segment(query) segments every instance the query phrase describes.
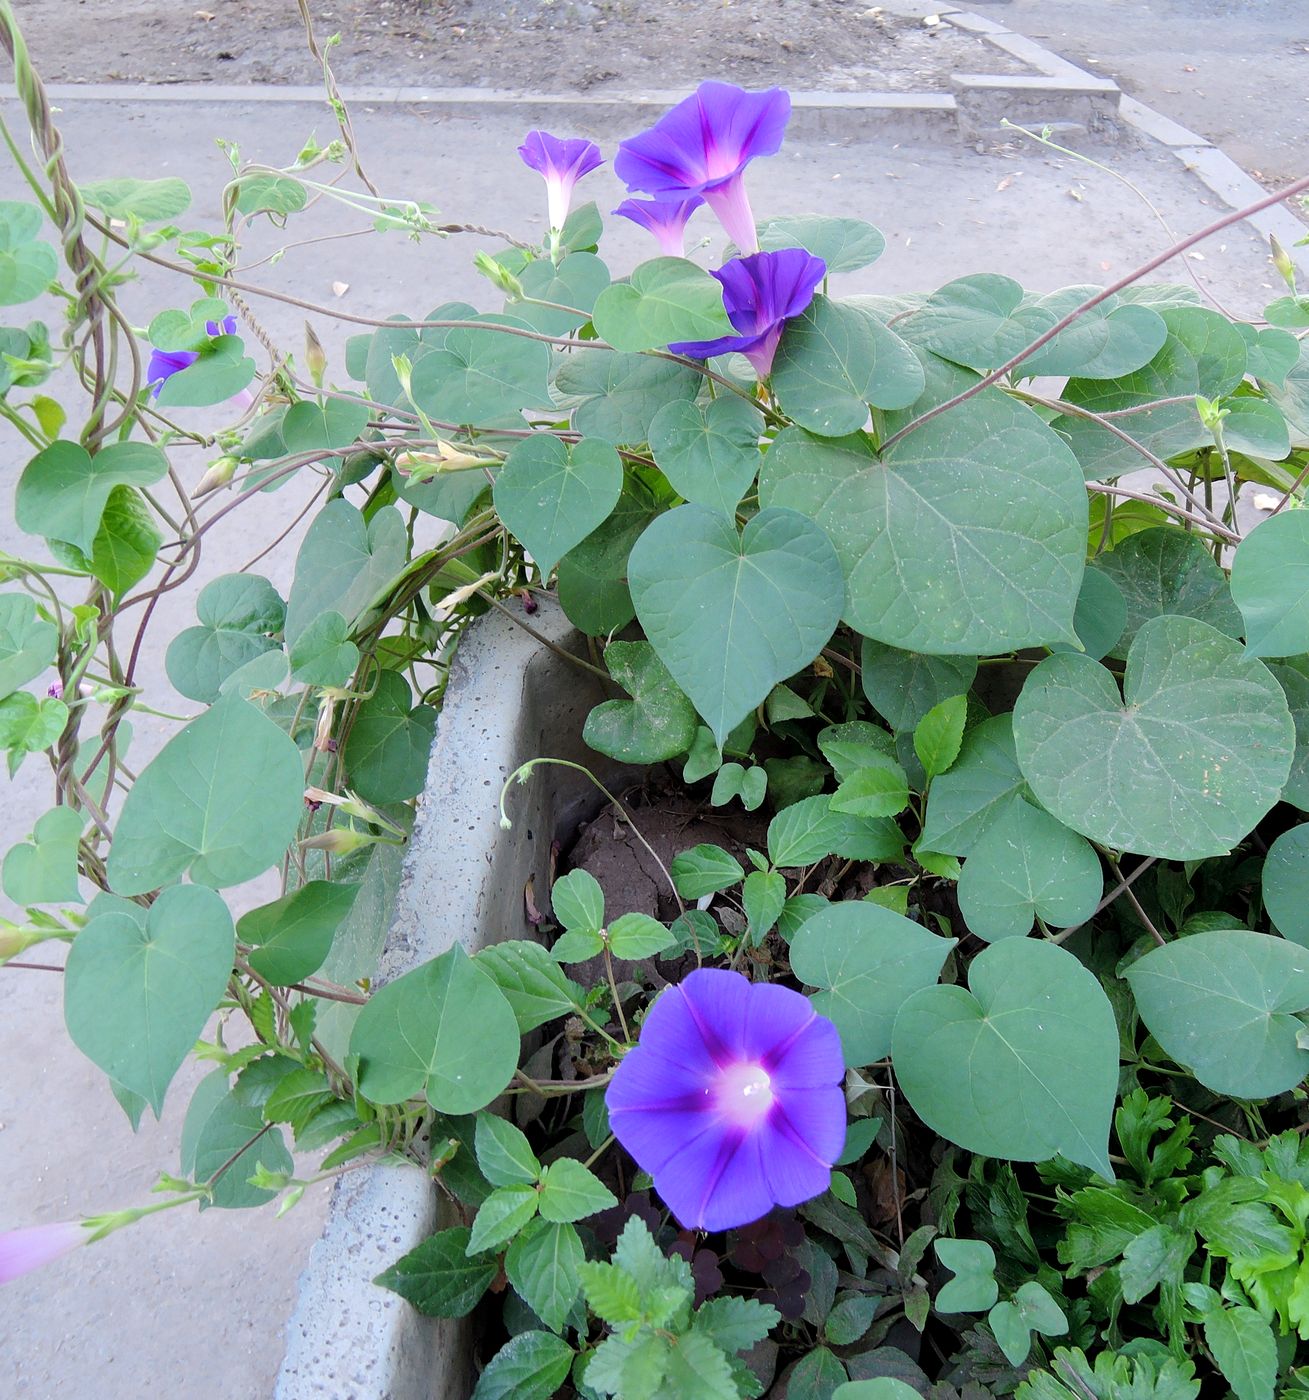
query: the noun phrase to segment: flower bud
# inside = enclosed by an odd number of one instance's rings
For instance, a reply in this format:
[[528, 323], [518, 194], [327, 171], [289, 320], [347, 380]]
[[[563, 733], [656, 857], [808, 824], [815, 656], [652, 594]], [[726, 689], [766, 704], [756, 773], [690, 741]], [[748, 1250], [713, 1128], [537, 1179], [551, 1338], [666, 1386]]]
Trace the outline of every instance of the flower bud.
[[525, 295], [523, 287], [519, 279], [493, 257], [482, 251], [475, 253], [475, 268], [509, 298], [515, 300], [521, 300]]
[[90, 1240], [91, 1236], [84, 1225], [76, 1220], [20, 1228], [0, 1234], [0, 1284], [9, 1282], [29, 1272], [42, 1267]]
[[197, 499], [230, 482], [239, 464], [237, 457], [225, 454], [210, 464], [192, 492], [192, 498]]
[[1290, 255], [1274, 234], [1270, 236], [1270, 245], [1273, 264], [1286, 283], [1289, 290], [1294, 294], [1296, 289], [1295, 267]]
[[315, 385], [321, 387], [327, 363], [326, 355], [321, 343], [310, 324], [306, 321], [305, 326], [306, 352], [306, 363]]
[[398, 354], [391, 357], [392, 366], [402, 389], [407, 397], [411, 394], [411, 386], [412, 363], [408, 355]]
[[375, 844], [379, 838], [348, 828], [334, 828], [319, 835], [304, 840], [299, 843], [300, 850], [321, 850], [333, 855], [344, 856], [370, 844]]

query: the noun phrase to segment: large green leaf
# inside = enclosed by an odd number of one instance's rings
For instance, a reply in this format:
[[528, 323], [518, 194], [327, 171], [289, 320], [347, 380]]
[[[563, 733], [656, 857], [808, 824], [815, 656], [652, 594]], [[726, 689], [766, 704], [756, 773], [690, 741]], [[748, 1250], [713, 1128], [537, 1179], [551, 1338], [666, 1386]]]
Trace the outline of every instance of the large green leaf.
[[270, 582], [258, 574], [227, 574], [214, 579], [201, 590], [195, 605], [200, 625], [180, 632], [170, 644], [166, 656], [166, 668], [170, 682], [182, 695], [208, 704], [217, 699], [223, 682], [231, 674], [265, 652], [279, 647], [272, 637], [284, 627], [286, 606]]
[[271, 1172], [289, 1173], [295, 1168], [281, 1129], [266, 1124], [261, 1105], [244, 1094], [240, 1082], [229, 1088], [228, 1071], [220, 1068], [212, 1072], [197, 1086], [186, 1114], [180, 1146], [182, 1173], [202, 1185], [215, 1178], [207, 1205], [230, 1209], [252, 1208], [270, 1201], [277, 1193], [274, 1189], [251, 1186], [250, 1178], [260, 1166]]
[[562, 336], [584, 324], [600, 295], [610, 285], [610, 274], [602, 260], [590, 252], [580, 251], [566, 257], [557, 265], [548, 258], [536, 258], [518, 274], [521, 287], [528, 296], [557, 304], [549, 307], [522, 302], [506, 303], [506, 311], [547, 335]]
[[110, 883], [119, 894], [140, 894], [169, 883], [189, 871], [192, 881], [219, 888], [245, 882], [277, 863], [295, 835], [303, 810], [304, 769], [298, 748], [282, 729], [246, 701], [229, 694], [173, 737], [141, 773], [123, 804], [108, 861]]
[[977, 658], [965, 656], [937, 656], [905, 651], [865, 638], [861, 650], [861, 683], [868, 700], [893, 729], [912, 731], [927, 712], [949, 697], [967, 693], [977, 672]]
[[976, 370], [988, 370], [1006, 362], [1055, 324], [1059, 317], [1039, 303], [1025, 301], [1022, 286], [1008, 277], [983, 272], [952, 281], [933, 293], [919, 310], [914, 311], [901, 325], [906, 336], [938, 355]]
[[142, 919], [114, 910], [97, 915], [79, 932], [70, 949], [64, 979], [64, 1012], [69, 1033], [77, 1047], [117, 1082], [145, 1099], [158, 1116], [170, 1081], [196, 1041], [226, 988], [235, 952], [235, 935], [229, 910], [219, 895], [196, 884], [166, 888]]
[[36, 455], [24, 469], [18, 483], [15, 501], [15, 518], [23, 531], [72, 544], [88, 556], [92, 553], [104, 510], [115, 485], [151, 486], [167, 475], [167, 460], [159, 448], [148, 443], [125, 442], [109, 444], [93, 457], [78, 443], [60, 440]]
[[534, 1330], [518, 1333], [499, 1349], [479, 1376], [471, 1400], [551, 1400], [567, 1378], [575, 1355], [572, 1347], [552, 1333]]
[[885, 238], [877, 228], [863, 220], [814, 214], [777, 216], [761, 220], [757, 228], [760, 250], [774, 251], [800, 247], [824, 261], [828, 275], [857, 270], [876, 261], [885, 249]]
[[297, 556], [295, 574], [287, 605], [285, 628], [287, 644], [293, 647], [303, 632], [323, 611], [337, 611], [352, 624], [403, 569], [408, 557], [408, 540], [403, 517], [397, 509], [385, 506], [366, 522], [361, 512], [343, 499], [330, 502], [314, 517]]
[[400, 1295], [425, 1316], [454, 1318], [467, 1316], [499, 1273], [498, 1260], [493, 1256], [469, 1258], [466, 1252], [471, 1233], [468, 1227], [459, 1226], [434, 1233], [374, 1279], [375, 1283]]
[[1002, 714], [985, 721], [965, 734], [958, 758], [950, 770], [933, 781], [930, 791], [921, 842], [929, 850], [967, 857], [985, 831], [1021, 799], [1026, 784], [1016, 758], [1011, 715]]
[[588, 438], [570, 446], [551, 434], [537, 434], [518, 443], [510, 452], [495, 480], [493, 498], [502, 521], [535, 559], [543, 577], [547, 579], [558, 560], [607, 519], [618, 502], [623, 486], [623, 465], [614, 447], [598, 438]]
[[627, 562], [633, 545], [660, 510], [650, 489], [632, 473], [628, 475], [618, 503], [610, 517], [559, 561], [557, 580], [559, 602], [569, 621], [590, 636], [606, 636], [624, 627], [635, 615], [627, 583]]
[[1260, 522], [1238, 547], [1231, 562], [1231, 594], [1244, 619], [1247, 651], [1254, 656], [1293, 656], [1309, 651], [1309, 511], [1287, 510]]
[[988, 942], [1030, 933], [1035, 916], [1051, 926], [1068, 927], [1091, 917], [1104, 890], [1099, 856], [1083, 838], [1024, 800], [1011, 803], [1002, 816], [991, 822], [971, 849], [959, 881], [957, 893], [961, 912], [971, 932]]
[[437, 710], [424, 704], [412, 705], [408, 681], [399, 672], [388, 670], [380, 673], [376, 691], [359, 709], [345, 746], [345, 762], [351, 785], [365, 800], [380, 804], [405, 800], [417, 795], [423, 789], [437, 718]]
[[838, 855], [846, 859], [871, 862], [894, 861], [903, 856], [904, 835], [891, 818], [868, 818], [832, 811], [830, 795], [820, 794], [791, 804], [776, 814], [769, 825], [767, 843], [770, 860], [778, 868], [794, 868], [812, 864], [830, 855]]
[[738, 503], [752, 484], [760, 463], [759, 438], [762, 421], [756, 405], [736, 394], [727, 393], [703, 405], [680, 399], [661, 408], [650, 424], [650, 444], [655, 460], [675, 490], [689, 501], [734, 515]]
[[1119, 1044], [1114, 1012], [1098, 981], [1073, 955], [1054, 945], [1030, 939], [1006, 939], [983, 950], [969, 965], [969, 987], [939, 985], [915, 993], [901, 1008], [894, 1027], [892, 1053], [898, 1079], [912, 1107], [930, 1128], [968, 1151], [1012, 1160], [1043, 1161], [1059, 1153], [1112, 1179], [1107, 1140], [1118, 1080]]
[[556, 388], [572, 410], [574, 427], [587, 437], [595, 436], [619, 446], [646, 444], [654, 416], [668, 403], [695, 400], [703, 378], [692, 366], [641, 354], [622, 354], [600, 349], [581, 349], [565, 357], [556, 377]]
[[565, 1319], [581, 1292], [580, 1266], [586, 1256], [574, 1225], [536, 1219], [523, 1229], [508, 1250], [504, 1262], [505, 1273], [515, 1290], [534, 1312], [555, 1332], [562, 1331]]
[[508, 317], [482, 316], [479, 322], [503, 325], [505, 329], [455, 327], [444, 332], [443, 346], [419, 357], [412, 367], [411, 390], [415, 403], [437, 421], [462, 425], [495, 426], [506, 420], [517, 420], [524, 408], [548, 408], [551, 402], [547, 382], [550, 364], [549, 347], [542, 342], [513, 332], [524, 328], [523, 323]]
[[1296, 731], [1296, 749], [1289, 776], [1283, 789], [1283, 800], [1292, 803], [1302, 811], [1309, 811], [1309, 657], [1302, 657], [1283, 664], [1266, 663], [1284, 691]]
[[471, 1113], [491, 1102], [509, 1082], [518, 1066], [519, 1030], [512, 1008], [492, 979], [457, 944], [447, 952], [379, 989], [360, 1013], [351, 1036], [350, 1053], [359, 1061], [358, 1085], [361, 1093], [381, 1104], [401, 1103], [422, 1092], [439, 1112]]
[[839, 618], [843, 591], [838, 560], [824, 532], [803, 515], [791, 510], [762, 510], [738, 536], [734, 523], [700, 505], [685, 505], [658, 517], [639, 539], [629, 559], [629, 582], [637, 614], [651, 644], [722, 745], [731, 729], [768, 695], [772, 688], [811, 662], [829, 638]]
[[[1303, 823], [1283, 833], [1269, 847], [1262, 871], [1262, 895], [1268, 915], [1277, 930], [1286, 938], [1309, 949], [1309, 823]], [[8, 863], [6, 858], [6, 889]]]
[[1030, 410], [1006, 398], [981, 395], [934, 419], [905, 437], [880, 459], [859, 442], [825, 443], [790, 428], [781, 434], [764, 460], [759, 487], [761, 504], [801, 510], [822, 525], [835, 547], [847, 580], [846, 620], [862, 634], [908, 651], [970, 656], [1074, 638], [1073, 616], [1084, 568], [1087, 519], [1086, 493], [1074, 460], [1059, 439]]
[[1294, 754], [1294, 728], [1282, 689], [1261, 662], [1247, 656], [1240, 644], [1205, 623], [1188, 618], [1165, 615], [1142, 625], [1128, 654], [1121, 697], [1114, 676], [1100, 664], [1076, 655], [1056, 655], [1039, 664], [1028, 678], [1014, 708], [1014, 732], [1019, 766], [1040, 803], [1064, 824], [1109, 847], [1181, 861], [1228, 853], [1279, 799]]
[[114, 486], [107, 499], [89, 558], [74, 546], [55, 540], [50, 541], [51, 551], [63, 562], [85, 568], [102, 582], [111, 593], [121, 596], [148, 573], [156, 558], [163, 539], [151, 509], [140, 492], [130, 486]]
[[0, 594], [0, 699], [10, 694], [37, 676], [55, 661], [58, 633], [54, 624], [38, 616], [35, 602], [29, 595], [18, 593]]
[[172, 220], [187, 210], [191, 202], [191, 191], [184, 181], [175, 177], [152, 179], [124, 177], [80, 184], [79, 190], [85, 204], [100, 210], [110, 218], [124, 220], [130, 217], [146, 222], [158, 222]]
[[1268, 1320], [1252, 1307], [1241, 1305], [1226, 1307], [1216, 1303], [1204, 1313], [1203, 1326], [1205, 1341], [1237, 1400], [1273, 1400], [1278, 1372], [1278, 1346]]
[[1305, 1028], [1298, 1014], [1309, 1010], [1309, 950], [1297, 943], [1234, 927], [1196, 933], [1151, 951], [1126, 970], [1142, 1021], [1167, 1054], [1190, 1070], [1201, 1083], [1216, 1093], [1244, 1099], [1273, 1097], [1298, 1085], [1309, 1072], [1309, 1051], [1297, 1043]]
[[550, 952], [537, 942], [525, 940], [505, 940], [482, 949], [477, 955], [477, 963], [496, 983], [515, 1015], [520, 1033], [524, 1035], [548, 1021], [577, 1010], [583, 1004], [584, 994], [579, 986], [566, 977]]
[[638, 265], [627, 282], [611, 285], [598, 296], [591, 315], [597, 334], [620, 352], [633, 352], [665, 347], [678, 341], [708, 341], [734, 333], [724, 307], [722, 286], [716, 279], [688, 259], [661, 257]]
[[604, 659], [611, 676], [633, 699], [604, 701], [589, 713], [583, 731], [584, 741], [593, 749], [624, 762], [647, 764], [661, 762], [687, 752], [696, 734], [697, 722], [694, 707], [674, 681], [649, 642], [613, 642], [605, 650]]
[[242, 941], [253, 947], [248, 960], [255, 973], [274, 985], [290, 985], [319, 970], [329, 953], [336, 930], [353, 907], [360, 888], [358, 884], [312, 879], [290, 894], [246, 913], [238, 920], [237, 931]]
[[810, 996], [816, 1010], [833, 1021], [840, 1033], [846, 1065], [855, 1068], [885, 1057], [891, 1050], [893, 1025], [900, 1008], [912, 994], [935, 984], [955, 940], [941, 938], [892, 911], [863, 901], [845, 901], [815, 913], [804, 922], [791, 940], [790, 959], [793, 972], [806, 985], [822, 989]]
[[785, 412], [801, 427], [826, 437], [839, 437], [861, 430], [869, 418], [869, 405], [885, 409], [904, 408], [918, 400], [924, 385], [923, 369], [912, 349], [876, 317], [860, 307], [818, 295], [803, 315], [788, 321], [773, 365], [771, 384]]
[[1151, 618], [1168, 615], [1195, 617], [1231, 637], [1240, 637], [1244, 633], [1240, 614], [1232, 600], [1225, 575], [1198, 537], [1171, 527], [1157, 527], [1134, 533], [1096, 561], [1098, 570], [1116, 584], [1127, 607], [1126, 623], [1109, 654], [1123, 660], [1140, 627]]
[[[1130, 374], [1148, 363], [1162, 347], [1169, 331], [1160, 313], [1151, 307], [1127, 301], [1125, 297], [1113, 295], [1082, 314], [1052, 340], [1025, 360], [1016, 372], [1021, 375], [1075, 375], [1084, 379], [1111, 379]], [[1036, 299], [1035, 305], [1059, 320], [1102, 289], [1092, 286], [1070, 286]]]

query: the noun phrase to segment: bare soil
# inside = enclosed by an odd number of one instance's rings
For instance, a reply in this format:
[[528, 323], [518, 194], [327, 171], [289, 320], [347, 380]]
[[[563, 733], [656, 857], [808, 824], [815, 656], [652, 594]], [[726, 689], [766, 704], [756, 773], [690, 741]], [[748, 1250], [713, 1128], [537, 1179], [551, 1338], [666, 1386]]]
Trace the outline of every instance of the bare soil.
[[[309, 0], [319, 41], [340, 33], [341, 45], [332, 51], [332, 63], [342, 85], [481, 87], [542, 92], [660, 89], [688, 86], [710, 76], [755, 87], [780, 82], [829, 90], [936, 91], [946, 88], [951, 71], [1002, 73], [1026, 71], [1001, 52], [956, 29], [890, 16], [865, 0], [499, 0]], [[18, 17], [45, 80], [59, 82], [315, 83], [320, 75], [306, 44], [297, 0], [24, 0]]]

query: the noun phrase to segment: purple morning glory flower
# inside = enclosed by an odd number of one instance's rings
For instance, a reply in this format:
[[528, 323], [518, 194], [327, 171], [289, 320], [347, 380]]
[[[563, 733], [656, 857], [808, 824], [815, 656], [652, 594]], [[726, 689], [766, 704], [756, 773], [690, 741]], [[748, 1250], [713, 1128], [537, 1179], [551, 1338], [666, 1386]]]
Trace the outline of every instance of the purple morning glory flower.
[[704, 342], [682, 342], [669, 345], [670, 352], [703, 359], [735, 351], [746, 355], [762, 379], [769, 375], [785, 321], [802, 313], [810, 305], [816, 289], [826, 275], [825, 262], [800, 248], [753, 254], [731, 260], [711, 273], [723, 286], [723, 298], [728, 317], [738, 334]]
[[42, 1267], [90, 1240], [90, 1233], [81, 1222], [73, 1221], [23, 1227], [0, 1234], [0, 1284], [8, 1283], [27, 1273]]
[[701, 196], [694, 195], [684, 199], [665, 200], [625, 200], [613, 212], [638, 224], [654, 236], [665, 256], [680, 257], [685, 255], [685, 227], [692, 213], [705, 202]]
[[[186, 350], [166, 351], [153, 348], [146, 370], [146, 380], [153, 397], [157, 397], [163, 385], [168, 378], [195, 363], [199, 357], [198, 352]], [[217, 338], [221, 335], [234, 335], [237, 331], [237, 321], [235, 315], [228, 314], [221, 322], [206, 321], [206, 333], [212, 338]]]
[[753, 93], [728, 83], [703, 82], [695, 93], [666, 113], [650, 130], [620, 143], [614, 163], [615, 172], [631, 190], [644, 191], [664, 201], [700, 195], [710, 206], [736, 245], [746, 254], [758, 248], [754, 218], [744, 188], [744, 169], [754, 157], [774, 154], [779, 149], [790, 114], [790, 95], [780, 87]]
[[824, 1192], [829, 1185], [831, 1165], [843, 1149], [846, 1129], [842, 1052], [837, 1029], [799, 993], [775, 984], [754, 984], [737, 972], [700, 968], [660, 997], [645, 1019], [638, 1046], [622, 1059], [606, 1093], [611, 1129], [640, 1167], [652, 1175], [655, 1188], [685, 1229], [722, 1230], [753, 1222], [777, 1205], [794, 1206]]
[[577, 182], [604, 162], [596, 143], [581, 138], [561, 139], [541, 130], [535, 130], [528, 133], [518, 152], [524, 163], [544, 177], [547, 185], [549, 220], [552, 231], [562, 228], [569, 211], [573, 189]]

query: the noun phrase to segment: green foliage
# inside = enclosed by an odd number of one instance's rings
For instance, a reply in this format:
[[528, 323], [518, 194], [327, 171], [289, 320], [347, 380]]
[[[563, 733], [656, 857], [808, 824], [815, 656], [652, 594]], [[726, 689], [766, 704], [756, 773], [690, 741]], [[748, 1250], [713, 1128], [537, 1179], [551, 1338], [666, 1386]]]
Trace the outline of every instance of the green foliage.
[[710, 340], [733, 332], [724, 310], [721, 285], [689, 260], [664, 257], [640, 264], [627, 282], [613, 284], [597, 297], [592, 317], [597, 333], [619, 351], [630, 352], [666, 347], [672, 341]]
[[655, 763], [676, 757], [690, 749], [697, 726], [695, 708], [675, 683], [649, 642], [617, 642], [605, 648], [605, 663], [613, 680], [631, 695], [631, 701], [611, 700], [602, 702], [588, 715], [582, 736], [594, 750], [628, 763]]
[[190, 699], [210, 704], [219, 698], [221, 684], [236, 671], [267, 651], [277, 649], [276, 635], [282, 631], [286, 614], [285, 604], [267, 579], [258, 575], [228, 574], [211, 581], [201, 590], [195, 606], [200, 625], [180, 632], [169, 646], [165, 665], [173, 687]]

